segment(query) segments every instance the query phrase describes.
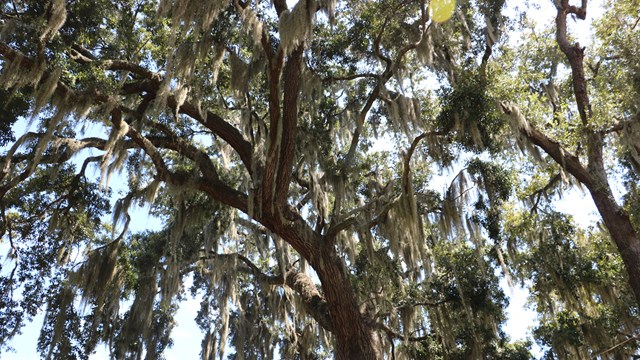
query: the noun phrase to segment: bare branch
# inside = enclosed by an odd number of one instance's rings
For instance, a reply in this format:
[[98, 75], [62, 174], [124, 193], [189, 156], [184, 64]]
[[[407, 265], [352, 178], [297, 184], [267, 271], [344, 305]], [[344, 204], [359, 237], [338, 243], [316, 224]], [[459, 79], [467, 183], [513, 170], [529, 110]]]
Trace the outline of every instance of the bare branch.
[[324, 82], [341, 81], [347, 81], [354, 80], [362, 78], [367, 78], [376, 79], [380, 76], [379, 75], [372, 73], [363, 73], [359, 74], [355, 74], [339, 76], [331, 76], [331, 75], [321, 80]]
[[418, 145], [421, 140], [429, 136], [443, 135], [443, 133], [438, 131], [433, 132], [425, 132], [414, 138], [406, 155], [403, 170], [403, 175], [402, 179], [403, 189], [407, 194], [409, 192], [409, 188], [410, 162], [414, 152]]
[[541, 189], [537, 190], [528, 196], [528, 197], [532, 203], [532, 207], [530, 211], [532, 214], [537, 212], [538, 207], [542, 196], [549, 197], [548, 193], [562, 178], [561, 173], [558, 173], [549, 180], [545, 186]]

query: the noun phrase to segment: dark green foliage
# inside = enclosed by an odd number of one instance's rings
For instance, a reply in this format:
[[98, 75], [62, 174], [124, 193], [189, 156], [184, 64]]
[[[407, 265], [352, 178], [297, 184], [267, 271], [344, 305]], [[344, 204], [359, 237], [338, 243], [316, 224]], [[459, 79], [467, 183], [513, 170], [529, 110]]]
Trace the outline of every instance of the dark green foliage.
[[463, 149], [477, 153], [484, 151], [497, 152], [500, 148], [499, 134], [504, 130], [505, 122], [503, 117], [497, 111], [494, 100], [488, 95], [486, 80], [478, 74], [476, 70], [466, 72], [461, 75], [457, 84], [441, 88], [440, 93], [442, 105], [442, 110], [436, 119], [437, 127], [441, 131], [451, 135], [457, 145]]
[[451, 134], [456, 143], [463, 149], [479, 153], [485, 150], [495, 152], [499, 149], [500, 141], [498, 136], [504, 128], [505, 124], [504, 118], [498, 113], [493, 101], [487, 93], [486, 80], [479, 76], [476, 71], [469, 71], [460, 77], [459, 83], [452, 87], [445, 87], [440, 90], [440, 95], [442, 103], [442, 110], [436, 119], [437, 126], [443, 132]]
[[0, 146], [4, 146], [16, 139], [12, 130], [12, 125], [21, 118], [26, 116], [29, 108], [29, 100], [25, 93], [14, 89], [10, 89], [6, 90], [0, 89]]
[[495, 345], [503, 341], [504, 333], [499, 328], [500, 322], [504, 321], [504, 308], [509, 303], [499, 284], [499, 280], [495, 275], [495, 269], [487, 260], [483, 249], [475, 249], [463, 244], [458, 245], [442, 244], [434, 249], [439, 259], [437, 263], [441, 275], [434, 278], [431, 284], [431, 291], [435, 294], [444, 294], [443, 310], [447, 317], [452, 317], [448, 326], [454, 326], [453, 333], [458, 349], [445, 348], [441, 354], [446, 358], [460, 359], [469, 358], [487, 358], [502, 351]]
[[474, 158], [467, 164], [467, 171], [477, 184], [484, 190], [484, 194], [480, 194], [474, 205], [473, 221], [483, 226], [486, 231], [489, 238], [497, 242], [500, 241], [502, 224], [503, 220], [502, 215], [502, 204], [508, 201], [513, 191], [513, 186], [509, 171], [496, 163], [484, 162], [478, 158]]
[[[566, 215], [551, 211], [543, 213], [534, 223], [523, 223], [522, 226], [534, 226], [540, 233], [531, 239], [530, 250], [516, 257], [517, 271], [532, 282], [531, 287], [532, 296], [537, 311], [542, 314], [539, 326], [533, 330], [537, 341], [550, 348], [546, 357], [572, 358], [577, 356], [594, 355], [594, 351], [624, 342], [626, 333], [637, 326], [638, 322], [632, 296], [628, 287], [616, 285], [626, 283], [620, 258], [611, 254], [612, 245], [608, 237], [594, 230], [586, 235], [580, 232]], [[625, 342], [624, 346], [615, 347], [611, 352], [620, 356], [627, 356], [634, 351], [636, 344]], [[599, 344], [594, 349], [592, 344]]]
[[[43, 305], [61, 300], [62, 292], [69, 291], [66, 286], [54, 284], [66, 275], [67, 268], [58, 269], [73, 252], [91, 242], [101, 230], [100, 218], [110, 206], [104, 193], [98, 190], [97, 185], [86, 182], [84, 178], [74, 175], [74, 166], [65, 166], [59, 169], [45, 168], [19, 187], [10, 192], [4, 197], [3, 206], [2, 228], [5, 235], [13, 240], [13, 256], [19, 260], [11, 270], [0, 277], [1, 290], [0, 295], [0, 314], [2, 333], [0, 338], [10, 338], [12, 332], [19, 329], [42, 309]], [[72, 337], [56, 348], [55, 353], [64, 357], [67, 350], [74, 356], [84, 353], [80, 344], [73, 341], [75, 324], [60, 324], [65, 327], [70, 326], [68, 335]], [[53, 305], [49, 308], [65, 312], [70, 320], [79, 321], [73, 307], [58, 309]], [[52, 338], [44, 335], [41, 349], [45, 349], [50, 345], [43, 340]], [[48, 318], [50, 322], [56, 322], [56, 316], [54, 312]], [[48, 331], [53, 331], [55, 325], [51, 323]], [[52, 294], [50, 299], [42, 294]]]

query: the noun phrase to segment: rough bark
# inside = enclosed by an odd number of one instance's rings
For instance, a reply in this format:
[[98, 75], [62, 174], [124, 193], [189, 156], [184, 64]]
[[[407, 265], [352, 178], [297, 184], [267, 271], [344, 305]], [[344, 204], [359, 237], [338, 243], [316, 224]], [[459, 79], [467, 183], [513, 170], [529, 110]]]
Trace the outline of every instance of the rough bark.
[[[332, 242], [325, 239], [315, 232], [300, 218], [293, 211], [289, 211], [285, 208], [282, 216], [269, 216], [269, 220], [262, 222], [286, 241], [309, 262], [318, 275], [328, 308], [332, 329], [326, 329], [333, 332], [336, 343], [335, 355], [336, 359], [377, 359], [381, 358], [380, 344], [377, 340], [373, 323], [366, 318], [360, 311], [354, 289], [350, 282], [344, 262], [338, 255]], [[280, 221], [281, 217], [285, 219], [286, 223]]]
[[330, 317], [333, 325], [336, 342], [335, 357], [340, 360], [381, 359], [380, 345], [371, 322], [367, 321], [364, 315], [360, 312], [353, 288], [350, 282], [343, 262], [338, 256], [332, 244], [328, 243], [323, 248], [317, 259], [312, 263], [320, 279], [329, 308]]
[[[339, 258], [331, 241], [326, 241], [307, 224], [295, 210], [286, 205], [287, 191], [291, 175], [291, 168], [295, 142], [302, 48], [293, 52], [285, 67], [284, 99], [280, 102], [280, 78], [283, 67], [283, 57], [281, 52], [268, 54], [271, 61], [269, 87], [272, 145], [280, 143], [269, 148], [266, 164], [253, 164], [251, 144], [243, 138], [239, 130], [218, 115], [208, 111], [204, 114], [188, 101], [181, 104], [179, 112], [193, 118], [229, 144], [239, 155], [246, 169], [254, 176], [253, 168], [263, 175], [264, 199], [271, 205], [254, 214], [253, 218], [275, 233], [292, 246], [317, 272], [321, 282], [324, 300], [308, 280], [298, 275], [286, 280], [287, 285], [295, 289], [313, 308], [310, 314], [326, 329], [334, 333], [336, 344], [335, 355], [336, 359], [381, 359], [381, 350], [373, 322], [360, 313], [355, 292], [351, 284], [343, 261]], [[160, 179], [176, 186], [190, 186], [207, 194], [215, 200], [249, 214], [248, 196], [220, 180], [209, 159], [198, 150], [182, 141], [168, 128], [158, 129], [166, 133], [167, 137], [149, 137], [131, 127], [126, 136], [152, 159]], [[168, 170], [163, 158], [158, 153], [159, 148], [173, 150], [193, 160], [202, 172], [202, 176], [194, 180]], [[153, 72], [136, 69], [142, 80], [124, 85], [122, 92], [128, 94], [144, 93], [155, 94], [161, 82]], [[77, 93], [60, 81], [55, 93], [73, 100], [81, 97], [90, 99], [95, 104], [101, 104], [109, 101], [109, 97], [98, 92]], [[110, 113], [114, 126], [126, 122], [125, 116], [141, 117], [124, 106], [118, 106]], [[15, 59], [18, 53], [6, 44], [0, 42], [0, 56], [10, 60]], [[134, 65], [126, 62], [106, 61], [110, 70], [130, 69]], [[21, 65], [28, 69], [34, 68], [37, 62], [24, 56]], [[173, 96], [168, 96], [167, 104], [171, 109], [177, 110], [177, 102]], [[276, 184], [275, 178], [279, 184], [276, 200], [272, 198], [271, 186]], [[281, 142], [274, 138], [277, 134], [275, 128], [283, 126]], [[104, 144], [90, 144], [82, 145], [97, 148]], [[328, 310], [328, 318], [320, 312]]]
[[590, 123], [592, 114], [588, 91], [587, 83], [584, 73], [584, 50], [578, 43], [571, 45], [567, 38], [566, 19], [568, 14], [574, 14], [581, 19], [586, 19], [587, 0], [582, 0], [580, 7], [570, 6], [568, 0], [563, 0], [558, 8], [558, 12], [556, 20], [557, 28], [556, 38], [561, 49], [569, 61], [572, 71], [572, 79], [575, 98], [582, 122], [589, 131], [587, 147], [588, 169], [591, 181], [587, 186], [599, 212], [616, 245], [625, 265], [629, 277], [629, 281], [637, 301], [640, 305], [640, 243], [637, 232], [633, 227], [628, 214], [617, 203], [613, 196], [606, 172], [603, 157], [604, 140], [602, 134], [593, 129]]
[[620, 207], [616, 203], [610, 191], [606, 191], [608, 186], [606, 188], [589, 190], [599, 212], [603, 219], [604, 223], [607, 228], [619, 251], [629, 278], [629, 282], [637, 301], [640, 305], [640, 240], [636, 231], [633, 227], [628, 214]]

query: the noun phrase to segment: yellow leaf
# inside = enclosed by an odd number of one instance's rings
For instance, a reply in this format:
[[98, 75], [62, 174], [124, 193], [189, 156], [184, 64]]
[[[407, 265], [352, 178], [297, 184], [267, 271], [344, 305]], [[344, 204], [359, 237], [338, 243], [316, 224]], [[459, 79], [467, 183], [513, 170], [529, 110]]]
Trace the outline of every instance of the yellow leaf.
[[455, 4], [455, 0], [431, 0], [429, 6], [429, 10], [432, 21], [440, 23], [444, 22], [450, 19], [454, 12], [456, 3]]

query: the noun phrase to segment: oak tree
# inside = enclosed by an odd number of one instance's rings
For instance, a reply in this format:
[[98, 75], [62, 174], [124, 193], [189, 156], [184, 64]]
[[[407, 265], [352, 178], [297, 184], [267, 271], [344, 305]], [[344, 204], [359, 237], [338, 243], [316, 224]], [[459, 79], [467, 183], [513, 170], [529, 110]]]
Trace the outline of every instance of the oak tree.
[[[527, 17], [528, 8], [509, 18], [501, 0], [458, 1], [452, 18], [442, 24], [433, 20], [429, 1], [382, 0], [359, 2], [328, 0], [273, 1], [109, 0], [2, 1], [0, 38], [1, 106], [0, 232], [9, 250], [0, 278], [0, 352], [33, 316], [47, 308], [38, 347], [45, 358], [87, 358], [103, 342], [115, 358], [158, 358], [169, 345], [178, 305], [190, 294], [202, 299], [196, 322], [202, 330], [201, 358], [312, 358], [367, 359], [390, 358], [530, 358], [529, 343], [511, 341], [504, 328], [507, 301], [501, 279], [527, 286], [540, 321], [533, 334], [556, 357], [629, 356], [635, 353], [640, 276], [637, 199], [640, 156], [638, 98], [638, 8], [634, 1], [612, 3], [596, 28], [596, 39], [588, 50], [570, 39], [568, 17], [586, 18], [587, 0], [577, 7], [564, 0], [555, 3], [555, 23], [541, 32]], [[580, 183], [590, 192], [605, 225], [582, 230], [552, 206], [555, 194]], [[145, 207], [163, 226], [140, 232], [129, 232], [135, 207]], [[611, 191], [611, 178], [625, 187], [622, 206]]]

